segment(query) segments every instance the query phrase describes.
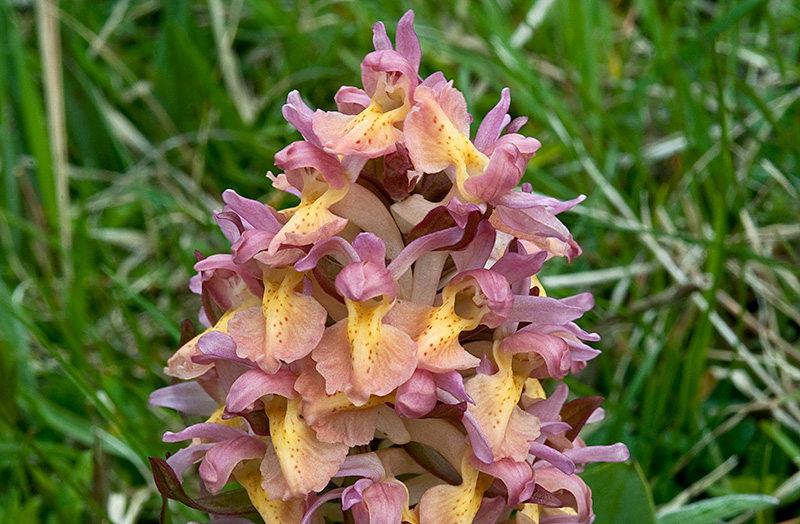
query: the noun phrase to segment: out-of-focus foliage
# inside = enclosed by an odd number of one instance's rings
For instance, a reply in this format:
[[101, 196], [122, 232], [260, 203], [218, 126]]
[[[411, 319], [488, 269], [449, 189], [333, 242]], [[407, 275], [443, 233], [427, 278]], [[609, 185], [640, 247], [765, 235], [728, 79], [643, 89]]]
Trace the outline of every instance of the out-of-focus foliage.
[[[413, 8], [424, 52], [423, 76], [439, 69], [456, 81], [479, 119], [497, 101], [484, 95], [511, 87], [513, 114], [532, 117], [524, 130], [544, 143], [526, 175], [536, 191], [564, 199], [583, 193], [590, 198], [565, 219], [585, 251], [563, 277], [550, 273], [541, 280], [553, 297], [591, 288], [599, 301], [588, 326], [602, 334], [602, 355], [569, 385], [581, 395], [606, 395], [607, 421], [589, 441], [626, 441], [662, 511], [678, 508], [699, 498], [750, 493], [776, 496], [780, 505], [736, 520], [766, 523], [795, 517], [800, 489], [800, 392], [800, 278], [800, 67], [800, 11], [792, 0], [690, 1], [671, 2], [576, 0], [418, 2], [270, 1], [24, 1], [0, 0], [0, 372], [0, 522], [155, 522], [161, 510], [145, 457], [177, 449], [159, 442], [162, 431], [181, 427], [174, 414], [147, 406], [148, 392], [166, 384], [160, 367], [176, 347], [182, 318], [195, 319], [200, 301], [186, 289], [196, 249], [208, 255], [226, 249], [210, 214], [225, 187], [279, 206], [265, 177], [275, 152], [300, 136], [281, 119], [280, 107], [291, 88], [301, 90], [310, 106], [329, 109], [337, 85], [360, 85], [358, 61], [371, 47], [371, 25], [381, 19], [391, 28], [406, 9]], [[177, 521], [203, 517], [181, 508]]]

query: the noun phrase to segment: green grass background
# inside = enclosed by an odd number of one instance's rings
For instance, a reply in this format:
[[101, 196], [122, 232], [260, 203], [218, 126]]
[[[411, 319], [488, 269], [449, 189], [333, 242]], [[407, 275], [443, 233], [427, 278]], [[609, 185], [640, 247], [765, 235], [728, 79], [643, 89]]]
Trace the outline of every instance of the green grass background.
[[[508, 85], [512, 91], [512, 114], [531, 117], [523, 131], [544, 143], [525, 175], [537, 192], [565, 199], [584, 193], [588, 200], [564, 218], [585, 254], [569, 265], [553, 260], [541, 277], [551, 297], [592, 290], [598, 303], [581, 325], [602, 335], [603, 355], [569, 383], [575, 393], [605, 395], [607, 420], [586, 439], [591, 443], [625, 442], [644, 474], [656, 505], [663, 510], [708, 497], [745, 493], [775, 495], [781, 504], [766, 510], [745, 512], [730, 522], [798, 522], [800, 490], [800, 198], [800, 8], [793, 0], [686, 0], [674, 2], [576, 0], [407, 2], [220, 0], [0, 1], [0, 504], [0, 522], [156, 522], [161, 505], [146, 460], [178, 448], [160, 442], [161, 432], [183, 425], [175, 414], [146, 405], [149, 392], [168, 383], [160, 370], [177, 345], [181, 319], [195, 319], [200, 301], [186, 289], [196, 249], [208, 255], [228, 249], [211, 216], [225, 188], [280, 206], [265, 177], [276, 152], [300, 136], [279, 115], [288, 90], [298, 89], [310, 106], [331, 109], [338, 85], [359, 85], [359, 61], [371, 48], [371, 25], [382, 19], [393, 36], [396, 19], [413, 7], [423, 50], [422, 76], [441, 70], [462, 90], [478, 122]], [[203, 517], [175, 506], [177, 522]]]

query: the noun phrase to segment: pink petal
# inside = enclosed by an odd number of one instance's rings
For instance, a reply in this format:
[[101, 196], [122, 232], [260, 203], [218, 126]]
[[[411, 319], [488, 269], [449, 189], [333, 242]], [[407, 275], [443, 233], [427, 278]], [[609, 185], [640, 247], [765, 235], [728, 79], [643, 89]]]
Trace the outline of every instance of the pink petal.
[[[586, 199], [586, 195], [582, 195], [571, 200], [563, 201], [550, 197], [534, 194], [523, 190], [507, 193], [497, 200], [497, 205], [512, 209], [529, 209], [537, 207], [541, 207], [547, 209], [553, 216], [570, 209]], [[526, 185], [527, 184], [523, 184], [523, 189]]]
[[501, 517], [504, 513], [508, 514], [510, 511], [503, 497], [483, 497], [480, 507], [471, 524], [495, 524], [500, 521]]
[[436, 384], [433, 374], [425, 370], [417, 369], [411, 377], [411, 378], [398, 387], [395, 398], [395, 410], [400, 417], [407, 418], [418, 418], [423, 416], [431, 411], [435, 407], [437, 399], [436, 394]]
[[385, 266], [386, 247], [383, 241], [376, 235], [372, 233], [367, 232], [357, 235], [352, 244], [362, 261], [369, 262], [381, 266]]
[[360, 262], [360, 257], [351, 244], [342, 238], [337, 236], [333, 236], [324, 239], [314, 244], [307, 255], [301, 259], [297, 261], [294, 267], [296, 271], [309, 271], [315, 268], [320, 259], [326, 256], [339, 255], [345, 259], [345, 263]]
[[149, 403], [153, 406], [167, 407], [188, 414], [209, 416], [219, 407], [218, 403], [206, 393], [204, 389], [196, 382], [184, 382], [161, 388], [152, 392], [149, 397]]
[[286, 398], [293, 398], [298, 395], [294, 389], [295, 375], [287, 368], [282, 368], [273, 374], [269, 374], [260, 369], [252, 369], [241, 375], [232, 385], [226, 399], [226, 410], [230, 413], [244, 413], [252, 411], [254, 402], [266, 395], [276, 394]]
[[397, 277], [403, 274], [420, 258], [429, 252], [451, 246], [461, 241], [464, 236], [464, 229], [457, 227], [451, 227], [446, 229], [434, 232], [415, 239], [406, 246], [397, 257], [392, 260], [388, 267], [391, 274]]
[[381, 22], [377, 22], [373, 27], [373, 44], [376, 51], [380, 51], [389, 50], [393, 49], [391, 41], [387, 35], [385, 25]]
[[494, 461], [494, 455], [492, 451], [492, 445], [489, 441], [473, 413], [467, 410], [462, 417], [462, 422], [469, 438], [474, 456], [483, 463], [489, 464]]
[[483, 151], [490, 145], [497, 141], [506, 123], [507, 114], [510, 104], [510, 90], [504, 87], [501, 92], [501, 97], [499, 102], [486, 116], [479, 127], [474, 140], [475, 145], [479, 150]]
[[443, 373], [435, 374], [434, 378], [437, 388], [450, 394], [457, 399], [474, 404], [474, 400], [467, 394], [464, 383], [464, 380], [461, 374], [454, 370]]
[[301, 411], [305, 420], [316, 432], [317, 438], [323, 442], [334, 443], [343, 443], [349, 446], [367, 445], [374, 437], [378, 416], [377, 407], [383, 402], [374, 396], [362, 406], [355, 406], [344, 393], [338, 392], [330, 395], [326, 393], [324, 380], [314, 367], [312, 361], [310, 365], [304, 362], [301, 373], [295, 384], [295, 388], [302, 397]]
[[393, 480], [384, 482], [375, 482], [362, 491], [363, 503], [366, 507], [369, 517], [368, 524], [384, 524], [400, 522], [404, 510], [408, 502], [408, 492], [404, 485], [398, 481]]
[[291, 144], [275, 155], [275, 165], [285, 171], [290, 183], [297, 188], [303, 188], [303, 180], [300, 174], [302, 170], [309, 168], [313, 169], [321, 173], [326, 183], [334, 189], [341, 189], [346, 184], [342, 166], [338, 158], [307, 142], [300, 141]]
[[[513, 321], [534, 322], [547, 325], [562, 325], [579, 318], [592, 306], [587, 307], [563, 299], [559, 300], [548, 297], [532, 295], [528, 296], [515, 296], [513, 308], [508, 319]], [[587, 293], [582, 295], [591, 295]]]
[[569, 230], [549, 211], [543, 207], [534, 207], [527, 209], [515, 209], [507, 207], [499, 206], [495, 208], [496, 219], [492, 219], [493, 224], [500, 229], [519, 238], [535, 242], [543, 238], [552, 238], [565, 243], [569, 238]]
[[497, 461], [490, 464], [486, 464], [474, 459], [470, 460], [471, 465], [480, 471], [491, 475], [501, 480], [506, 487], [508, 495], [507, 501], [508, 506], [515, 507], [530, 498], [535, 486], [533, 469], [527, 461], [521, 461], [519, 462], [506, 458]]
[[500, 345], [500, 351], [511, 353], [534, 353], [540, 355], [544, 360], [546, 367], [546, 375], [542, 373], [537, 373], [535, 378], [544, 378], [551, 377], [561, 381], [570, 370], [571, 361], [569, 347], [565, 341], [559, 337], [521, 330], [503, 340]]
[[194, 444], [180, 450], [167, 458], [167, 463], [173, 470], [179, 479], [182, 479], [184, 472], [193, 464], [203, 459], [207, 451], [213, 447], [216, 443], [205, 443], [201, 444]]
[[[471, 270], [485, 267], [486, 264], [494, 249], [497, 236], [495, 228], [486, 220], [481, 220], [478, 225], [478, 228], [473, 239], [463, 250], [451, 252], [450, 255], [455, 263], [456, 267], [459, 272]], [[510, 278], [506, 277], [509, 282], [514, 282]], [[494, 266], [491, 270], [495, 271]]]
[[294, 90], [289, 93], [287, 98], [287, 102], [282, 108], [282, 113], [285, 119], [291, 124], [300, 132], [304, 139], [320, 148], [321, 146], [319, 139], [313, 131], [311, 121], [313, 112], [303, 101], [298, 91]]
[[342, 494], [342, 509], [346, 511], [352, 508], [356, 504], [362, 502], [363, 498], [362, 492], [368, 487], [374, 483], [373, 479], [367, 478], [358, 479], [353, 485], [347, 487]]
[[[203, 290], [209, 293], [216, 303], [226, 310], [237, 307], [254, 295], [258, 296], [263, 289], [257, 278], [250, 272], [247, 266], [237, 263], [233, 256], [226, 254], [216, 254], [198, 261], [193, 268], [200, 273]], [[243, 281], [247, 287], [240, 286]]]
[[536, 442], [531, 442], [530, 447], [530, 453], [537, 458], [548, 462], [552, 465], [568, 475], [575, 473], [575, 463], [567, 456], [563, 453], [547, 445]]
[[508, 125], [506, 129], [506, 133], [516, 133], [528, 122], [528, 117], [522, 116], [513, 119]]
[[246, 433], [240, 429], [220, 424], [212, 423], [199, 423], [188, 427], [183, 430], [176, 433], [168, 431], [164, 434], [162, 440], [165, 442], [177, 442], [197, 438], [211, 440], [219, 442], [220, 441], [235, 439], [241, 436], [246, 436]]
[[392, 301], [396, 298], [396, 284], [391, 272], [384, 267], [383, 263], [379, 264], [368, 262], [360, 262], [347, 265], [338, 274], [335, 281], [336, 290], [343, 296], [355, 302], [362, 302], [385, 295]]
[[527, 278], [539, 272], [547, 257], [545, 253], [526, 254], [507, 252], [491, 267], [491, 270], [504, 276], [511, 283]]
[[382, 323], [380, 310], [373, 310], [355, 316], [352, 310], [348, 318], [326, 329], [321, 341], [312, 353], [312, 357], [317, 363], [317, 369], [326, 380], [326, 389], [329, 394], [342, 390], [355, 405], [364, 405], [371, 395], [383, 396], [391, 392], [411, 376], [415, 367], [416, 344], [406, 333], [391, 325]]
[[414, 17], [414, 12], [409, 9], [398, 22], [396, 37], [396, 50], [406, 58], [415, 71], [419, 68], [421, 53], [420, 43], [413, 27]]
[[345, 488], [335, 488], [317, 497], [307, 509], [300, 524], [311, 524], [315, 512], [325, 503], [335, 499], [340, 498]]
[[232, 244], [238, 240], [246, 229], [240, 217], [235, 213], [231, 211], [222, 211], [224, 212], [213, 211], [215, 221], [226, 238]]
[[199, 469], [199, 473], [205, 484], [212, 493], [216, 493], [223, 488], [228, 481], [234, 467], [240, 462], [244, 460], [261, 458], [265, 454], [266, 447], [264, 443], [256, 438], [248, 436], [242, 436], [237, 438], [218, 443], [208, 451]]
[[[568, 475], [553, 467], [536, 469], [536, 483], [540, 485], [549, 492], [556, 493], [563, 489], [566, 495], [559, 495], [562, 501], [577, 511], [577, 520], [578, 524], [590, 524], [595, 517], [592, 511], [591, 490], [577, 475]], [[565, 500], [568, 496], [569, 500]]]
[[448, 285], [462, 289], [466, 289], [472, 280], [471, 288], [475, 290], [472, 301], [485, 311], [481, 318], [481, 323], [491, 328], [497, 327], [506, 321], [512, 310], [514, 298], [511, 294], [508, 282], [501, 274], [485, 269], [476, 269], [460, 273], [450, 281]]
[[231, 251], [235, 262], [242, 264], [246, 263], [252, 259], [259, 253], [267, 250], [275, 237], [277, 232], [267, 231], [256, 229], [252, 229], [243, 232], [239, 239], [232, 245]]
[[270, 206], [264, 204], [256, 200], [249, 199], [239, 195], [234, 191], [230, 189], [224, 191], [222, 196], [223, 200], [226, 204], [226, 210], [231, 210], [241, 218], [246, 228], [258, 229], [270, 232], [275, 232], [280, 229], [282, 224], [278, 213]]
[[237, 312], [228, 323], [228, 329], [237, 346], [237, 355], [255, 361], [266, 373], [273, 373], [280, 367], [281, 361], [290, 362], [300, 359], [309, 353], [321, 339], [328, 313], [313, 297], [298, 292], [294, 289], [303, 279], [302, 274], [289, 270], [281, 283], [265, 281], [266, 288], [262, 305], [251, 307]]
[[236, 345], [233, 339], [230, 335], [217, 331], [209, 331], [202, 335], [197, 342], [197, 346], [200, 351], [199, 355], [192, 357], [193, 361], [199, 364], [214, 364], [221, 360], [233, 362], [252, 368], [255, 364], [251, 361], [237, 356], [236, 351]]
[[373, 99], [381, 80], [386, 79], [389, 89], [393, 88], [398, 85], [405, 90], [404, 97], [412, 98], [418, 82], [418, 74], [413, 65], [401, 53], [390, 50], [380, 50], [367, 54], [361, 64], [361, 76], [364, 89]]
[[355, 115], [361, 112], [369, 106], [371, 100], [369, 96], [361, 89], [349, 86], [342, 86], [337, 92], [334, 97], [339, 112], [349, 115]]
[[[530, 157], [522, 154], [514, 144], [506, 144], [494, 149], [491, 155], [490, 160], [483, 173], [471, 177], [464, 182], [464, 186], [469, 194], [484, 202], [493, 202], [501, 196], [513, 190], [517, 185], [524, 174]], [[536, 139], [528, 138], [536, 144], [541, 145]]]
[[373, 452], [367, 452], [354, 455], [349, 455], [342, 464], [335, 477], [359, 476], [374, 480], [378, 480], [385, 476], [386, 472], [382, 463], [378, 455]]
[[569, 390], [566, 384], [560, 382], [553, 394], [545, 399], [536, 401], [525, 409], [542, 421], [561, 421], [560, 414], [563, 406], [568, 396]]
[[630, 458], [630, 453], [626, 445], [622, 443], [616, 443], [616, 444], [604, 446], [593, 446], [577, 447], [564, 451], [564, 455], [576, 463], [605, 462], [624, 462]]

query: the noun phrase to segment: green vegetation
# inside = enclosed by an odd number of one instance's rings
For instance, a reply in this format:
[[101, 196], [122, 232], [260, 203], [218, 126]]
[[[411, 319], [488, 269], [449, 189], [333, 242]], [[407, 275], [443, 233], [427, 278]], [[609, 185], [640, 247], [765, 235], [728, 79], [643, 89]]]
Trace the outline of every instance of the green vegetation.
[[[0, 522], [157, 522], [161, 509], [146, 459], [178, 448], [159, 442], [162, 431], [182, 427], [175, 414], [146, 405], [149, 392], [167, 383], [160, 369], [178, 344], [180, 320], [195, 317], [200, 301], [187, 288], [196, 249], [209, 255], [227, 248], [211, 217], [225, 188], [277, 205], [265, 175], [276, 152], [300, 136], [281, 119], [280, 108], [289, 90], [298, 89], [310, 106], [331, 109], [338, 85], [359, 85], [359, 58], [371, 49], [371, 24], [383, 19], [391, 34], [404, 9], [414, 8], [423, 50], [422, 75], [441, 69], [465, 94], [477, 120], [497, 101], [501, 87], [512, 88], [512, 113], [531, 117], [523, 131], [544, 143], [525, 176], [536, 191], [567, 200], [583, 192], [589, 199], [564, 219], [585, 252], [569, 266], [553, 261], [541, 279], [552, 297], [592, 290], [598, 305], [582, 326], [601, 333], [604, 354], [568, 383], [578, 394], [606, 396], [607, 421], [586, 439], [591, 443], [627, 442], [665, 522], [674, 522], [678, 508], [708, 497], [734, 496], [736, 515], [721, 503], [688, 510], [756, 524], [786, 521], [800, 513], [800, 219], [800, 10], [794, 0], [694, 0], [677, 2], [564, 0], [422, 2], [268, 1], [257, 0], [157, 1], [0, 0], [0, 439]], [[176, 523], [203, 516], [174, 506]], [[50, 18], [47, 4], [60, 5]]]

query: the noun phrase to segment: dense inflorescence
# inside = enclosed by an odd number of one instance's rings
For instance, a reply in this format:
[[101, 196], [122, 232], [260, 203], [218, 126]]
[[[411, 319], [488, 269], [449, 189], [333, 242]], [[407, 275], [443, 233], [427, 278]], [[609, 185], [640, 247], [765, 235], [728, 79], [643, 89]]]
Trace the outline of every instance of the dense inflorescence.
[[[169, 361], [165, 373], [183, 381], [154, 392], [150, 403], [205, 417], [205, 421], [163, 436], [166, 442], [192, 441], [165, 461], [152, 459], [158, 485], [164, 493], [210, 511], [214, 522], [251, 522], [235, 515], [257, 512], [268, 524], [349, 521], [360, 523], [587, 523], [593, 520], [590, 490], [576, 474], [588, 462], [625, 460], [629, 454], [622, 444], [587, 447], [577, 434], [583, 425], [602, 418], [599, 397], [570, 400], [563, 377], [580, 370], [599, 353], [585, 343], [599, 338], [574, 324], [594, 304], [590, 293], [559, 299], [547, 297], [536, 275], [549, 258], [580, 256], [580, 248], [556, 215], [579, 203], [583, 197], [566, 202], [534, 194], [528, 184], [517, 187], [540, 142], [517, 133], [527, 119], [508, 116], [510, 97], [507, 88], [470, 139], [471, 120], [463, 95], [440, 73], [419, 77], [420, 48], [410, 11], [399, 22], [394, 47], [381, 23], [374, 26], [374, 50], [361, 62], [363, 89], [343, 86], [335, 96], [338, 111], [311, 110], [296, 91], [290, 93], [282, 114], [304, 137], [278, 153], [274, 161], [283, 173], [269, 176], [275, 188], [300, 197], [299, 205], [281, 211], [226, 190], [216, 221], [232, 245], [230, 253], [198, 258], [190, 288], [202, 297], [201, 323], [208, 329], [186, 341]], [[245, 489], [249, 503], [227, 506], [212, 496], [193, 502], [178, 486], [186, 470], [197, 461], [204, 488], [213, 495], [235, 480]], [[554, 382], [547, 397], [541, 380]]]

